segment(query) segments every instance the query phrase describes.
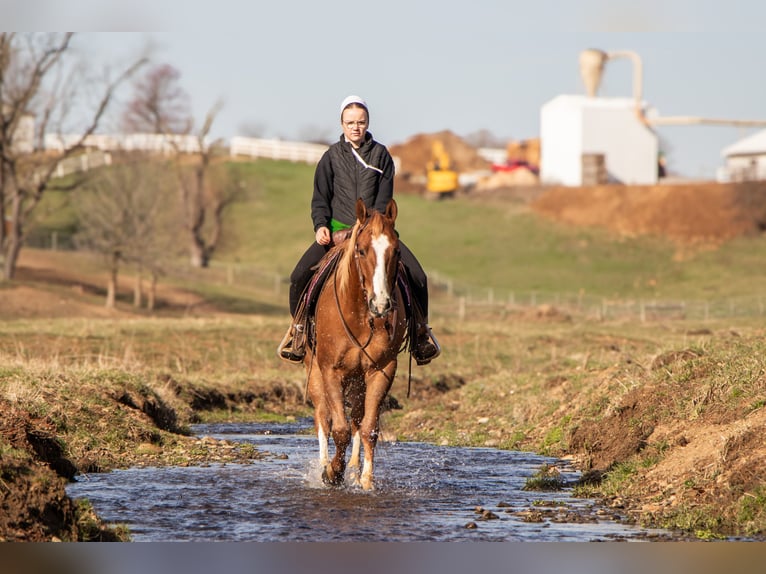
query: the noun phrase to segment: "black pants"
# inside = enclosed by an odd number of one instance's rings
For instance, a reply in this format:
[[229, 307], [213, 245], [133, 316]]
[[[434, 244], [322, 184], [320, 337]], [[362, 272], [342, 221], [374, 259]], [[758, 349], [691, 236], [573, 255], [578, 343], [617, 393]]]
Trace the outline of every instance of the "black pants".
[[[328, 251], [331, 246], [323, 246], [314, 242], [305, 252], [297, 264], [290, 277], [290, 283], [289, 302], [291, 315], [294, 317], [300, 302], [301, 295], [311, 279], [314, 272], [312, 269]], [[428, 319], [428, 295], [426, 274], [412, 252], [400, 240], [399, 244], [402, 261], [407, 271], [409, 280], [413, 290], [413, 297], [422, 310], [424, 318]]]

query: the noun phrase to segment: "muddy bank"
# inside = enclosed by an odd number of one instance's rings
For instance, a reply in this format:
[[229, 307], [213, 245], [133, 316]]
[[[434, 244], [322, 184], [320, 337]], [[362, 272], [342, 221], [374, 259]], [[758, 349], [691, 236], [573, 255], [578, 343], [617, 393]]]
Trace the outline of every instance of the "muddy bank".
[[5, 398], [0, 398], [0, 542], [90, 541], [118, 541], [130, 539], [122, 528], [105, 525], [86, 502], [74, 502], [65, 494], [65, 486], [77, 474], [104, 472], [117, 468], [152, 466], [191, 466], [210, 463], [247, 462], [259, 459], [260, 453], [251, 446], [210, 439], [199, 439], [189, 435], [188, 424], [199, 420], [199, 413], [216, 409], [226, 412], [252, 410], [257, 406], [294, 412], [298, 399], [298, 392], [288, 393], [280, 384], [268, 389], [228, 392], [175, 384], [173, 405], [149, 387], [100, 388], [83, 384], [82, 396], [68, 394], [71, 388], [65, 382], [56, 389], [49, 387], [46, 401], [60, 405], [44, 415], [17, 405]]

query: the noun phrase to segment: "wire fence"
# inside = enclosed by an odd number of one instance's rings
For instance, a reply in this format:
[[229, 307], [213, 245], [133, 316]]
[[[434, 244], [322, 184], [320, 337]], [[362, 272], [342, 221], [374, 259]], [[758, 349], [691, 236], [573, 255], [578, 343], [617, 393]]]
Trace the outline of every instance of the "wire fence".
[[[428, 275], [431, 300], [431, 315], [461, 320], [471, 317], [505, 317], [521, 313], [532, 313], [541, 317], [550, 317], [568, 314], [598, 320], [624, 319], [645, 322], [667, 320], [687, 320], [702, 321], [738, 317], [760, 317], [766, 315], [766, 294], [747, 296], [700, 300], [696, 299], [648, 298], [625, 299], [609, 298], [578, 292], [562, 292], [523, 291], [472, 286], [448, 278], [436, 271], [430, 271]], [[246, 286], [269, 292], [276, 298], [288, 299], [289, 277], [244, 264], [214, 262], [206, 273], [220, 282], [232, 286]]]
[[[581, 292], [549, 292], [491, 288], [465, 284], [448, 277], [434, 270], [428, 272], [432, 319], [436, 317], [463, 320], [467, 318], [490, 317], [502, 318], [523, 313], [533, 313], [540, 317], [570, 315], [603, 321], [620, 319], [641, 321], [688, 320], [698, 321], [742, 317], [763, 317], [766, 313], [766, 293], [745, 296], [702, 299], [680, 298], [611, 298]], [[208, 268], [200, 270], [181, 264], [174, 265], [168, 274], [189, 282], [197, 280], [252, 292], [286, 304], [289, 287], [289, 277], [248, 264], [213, 261]], [[44, 249], [75, 250], [71, 235], [52, 233], [40, 233], [29, 236], [26, 246]]]
[[440, 310], [461, 319], [468, 314], [507, 314], [533, 310], [539, 316], [567, 313], [599, 320], [630, 319], [644, 322], [661, 320], [684, 319], [699, 321], [738, 317], [760, 317], [766, 315], [766, 293], [762, 293], [744, 296], [703, 299], [683, 298], [612, 298], [581, 292], [551, 292], [488, 288], [460, 283], [433, 271], [429, 275], [429, 288], [432, 293], [444, 293], [446, 301], [454, 301], [455, 305], [439, 306]]
[[766, 297], [761, 295], [702, 300], [682, 299], [619, 299], [571, 293], [509, 292], [504, 298], [489, 288], [483, 296], [475, 288], [471, 294], [454, 294], [437, 303], [436, 307], [440, 313], [461, 319], [471, 316], [485, 316], [494, 315], [500, 317], [531, 310], [539, 317], [552, 317], [564, 314], [573, 315], [599, 320], [631, 319], [643, 322], [669, 320], [686, 320], [703, 321], [739, 317], [763, 317], [766, 313]]

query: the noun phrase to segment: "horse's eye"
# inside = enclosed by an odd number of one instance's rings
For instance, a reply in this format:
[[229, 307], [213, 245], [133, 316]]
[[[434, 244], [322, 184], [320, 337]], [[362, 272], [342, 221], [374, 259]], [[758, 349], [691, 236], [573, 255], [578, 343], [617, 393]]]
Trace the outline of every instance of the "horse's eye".
[[365, 255], [365, 250], [360, 248], [358, 251], [358, 253], [360, 257], [364, 257]]

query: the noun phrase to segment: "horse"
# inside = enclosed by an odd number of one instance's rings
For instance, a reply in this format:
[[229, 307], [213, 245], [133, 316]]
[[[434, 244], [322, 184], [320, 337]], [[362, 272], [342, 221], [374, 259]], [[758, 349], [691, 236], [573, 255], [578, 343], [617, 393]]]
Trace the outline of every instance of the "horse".
[[[314, 330], [313, 345], [308, 344], [304, 362], [307, 372], [307, 391], [314, 408], [315, 431], [319, 442], [319, 459], [325, 485], [340, 486], [344, 481], [346, 450], [353, 437], [352, 451], [348, 466], [351, 483], [367, 490], [374, 490], [374, 453], [378, 438], [381, 406], [391, 387], [397, 370], [397, 359], [407, 340], [407, 318], [397, 277], [400, 257], [398, 236], [394, 227], [398, 211], [396, 202], [392, 199], [383, 213], [368, 209], [362, 200], [358, 199], [356, 205], [357, 219], [348, 238], [336, 248], [340, 250], [335, 268], [327, 278], [317, 298], [314, 314]], [[360, 443], [364, 445], [364, 465], [359, 475]], [[329, 459], [329, 438], [331, 434], [335, 447], [334, 458]]]

